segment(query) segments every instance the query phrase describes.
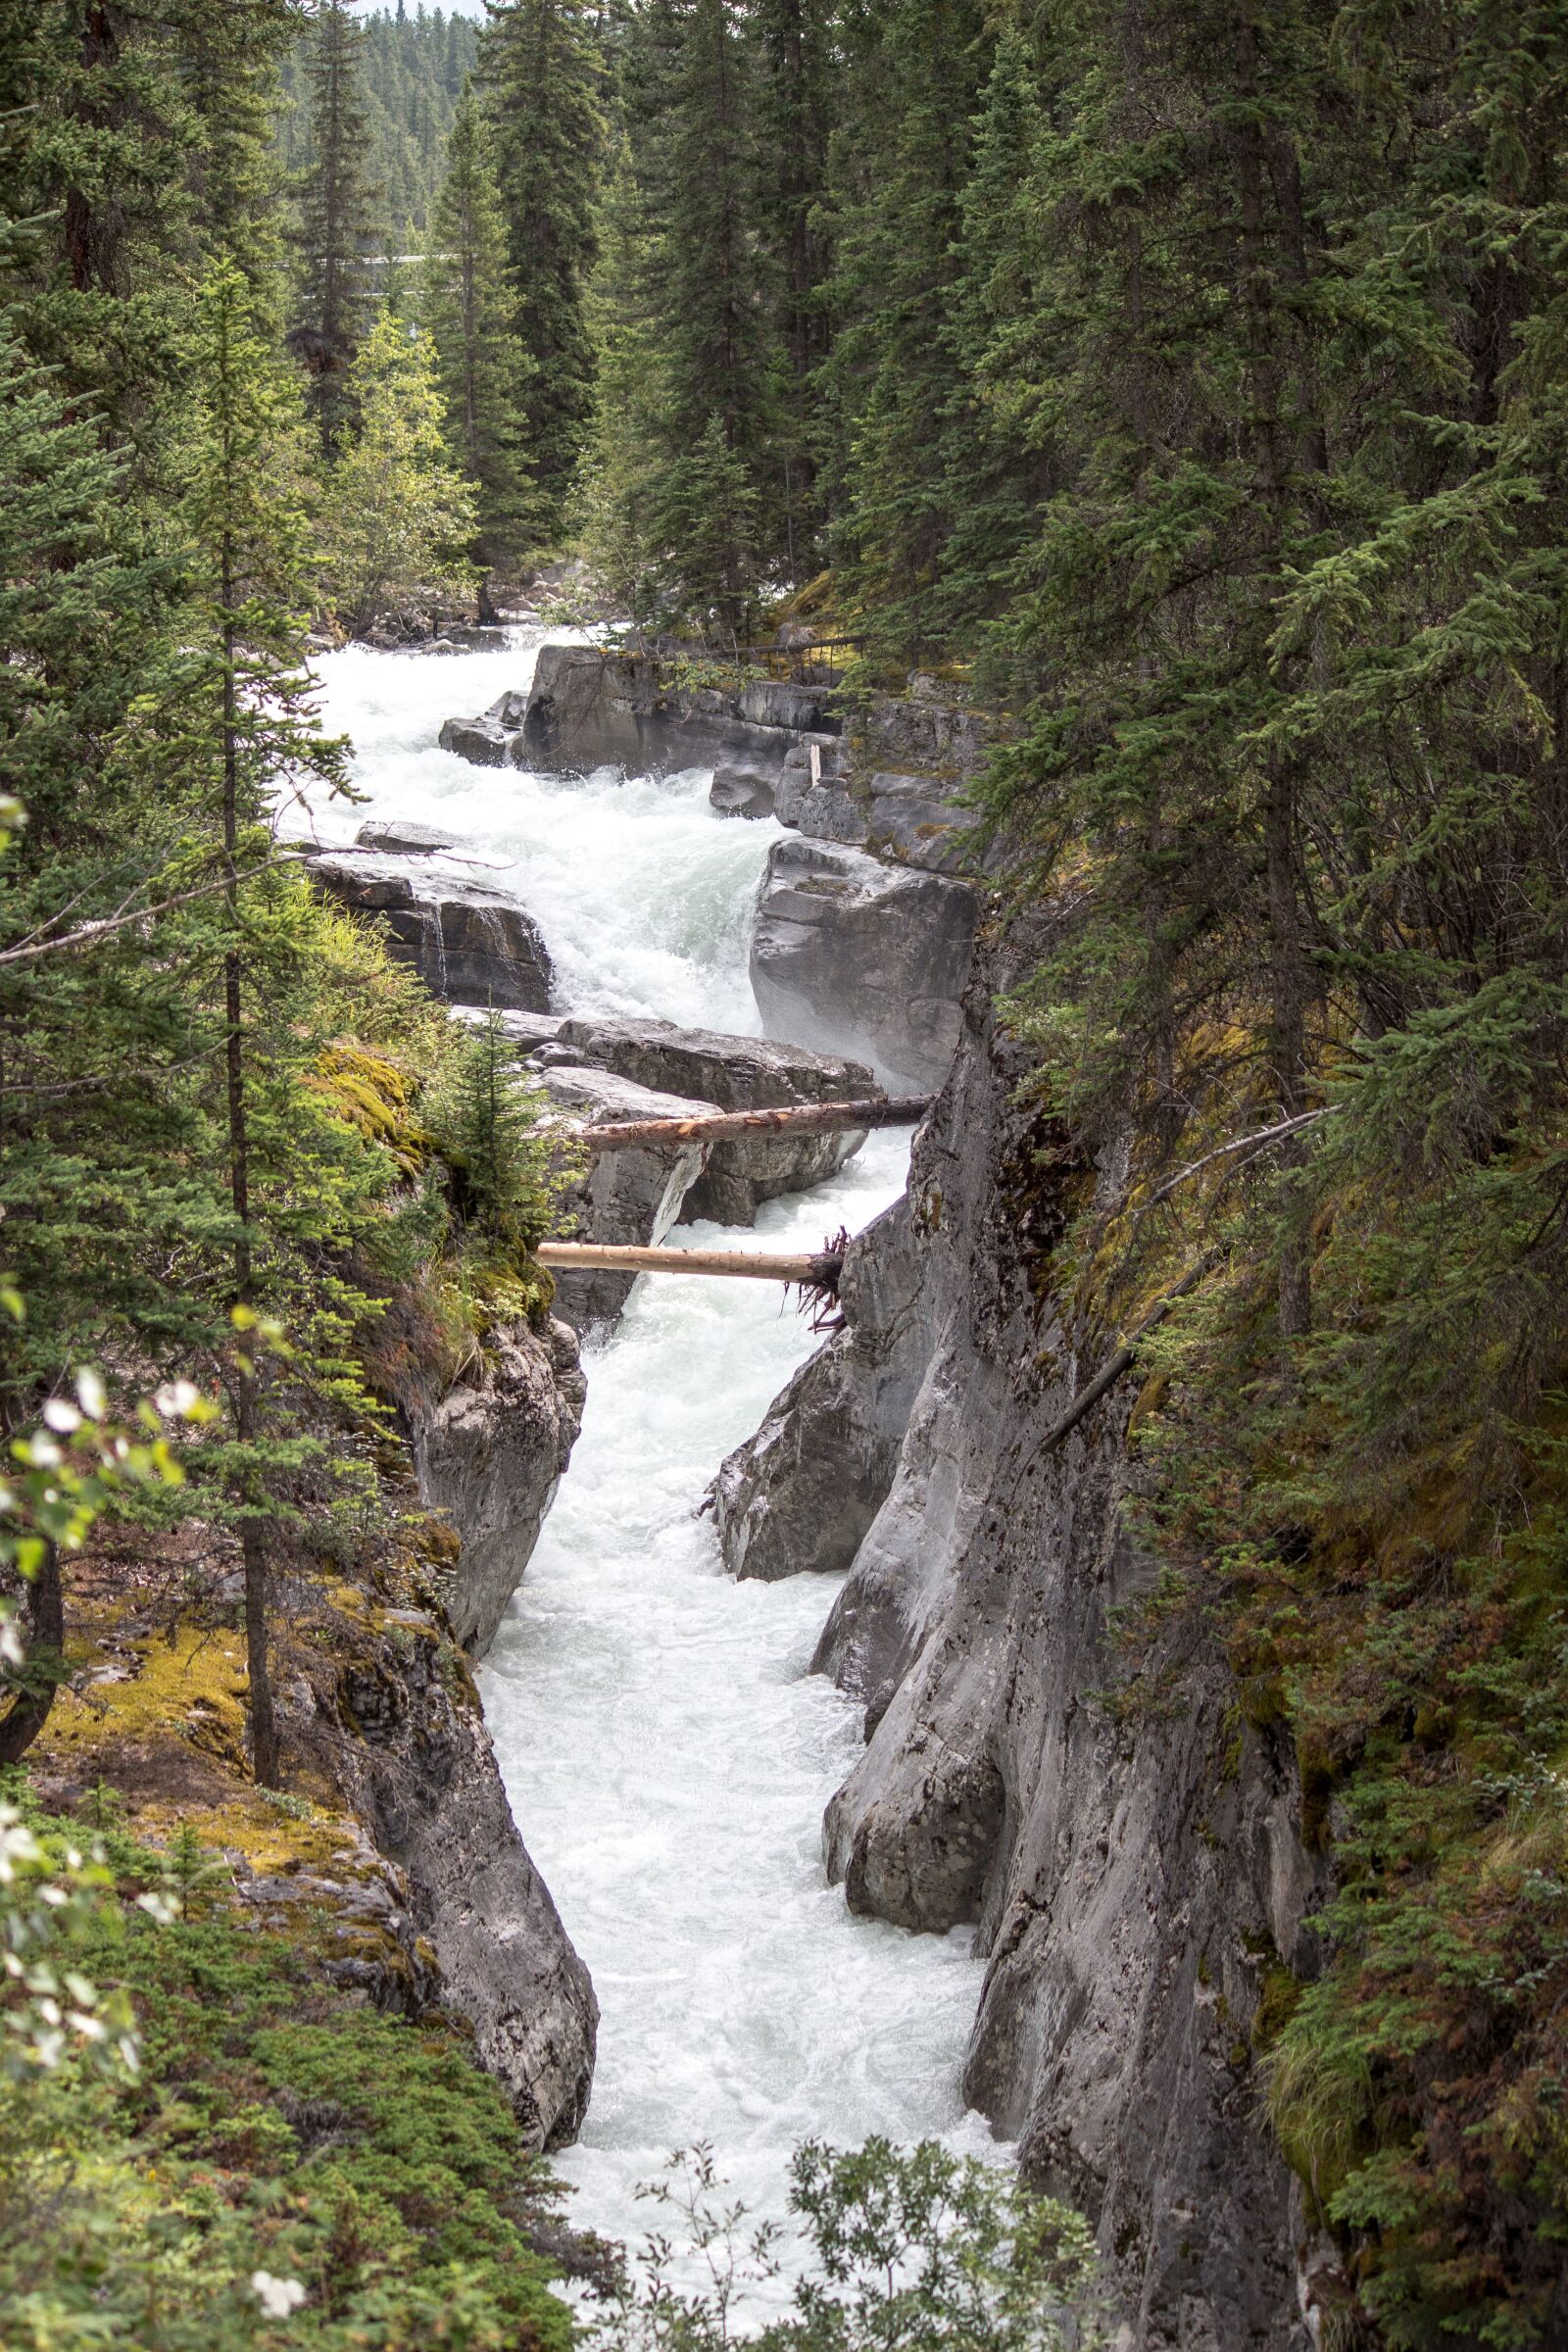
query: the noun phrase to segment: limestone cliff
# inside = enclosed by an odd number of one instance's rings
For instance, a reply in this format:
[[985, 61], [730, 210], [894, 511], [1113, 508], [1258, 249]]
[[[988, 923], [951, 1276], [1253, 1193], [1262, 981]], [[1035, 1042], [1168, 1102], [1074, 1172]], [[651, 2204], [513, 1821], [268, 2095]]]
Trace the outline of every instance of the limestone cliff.
[[[1240, 1717], [1225, 1665], [1199, 1622], [1158, 1631], [1134, 1679], [1111, 1636], [1112, 1611], [1150, 1591], [1155, 1571], [1126, 1535], [1128, 1396], [1118, 1393], [1047, 1457], [1040, 1441], [1099, 1364], [1105, 1341], [1063, 1320], [1050, 1257], [1063, 1227], [1059, 1182], [1042, 1169], [1047, 1134], [1014, 1099], [1023, 1069], [992, 1010], [1006, 970], [994, 959], [967, 995], [962, 1038], [949, 1086], [916, 1142], [907, 1209], [884, 1220], [855, 1255], [845, 1296], [850, 1326], [796, 1380], [718, 1482], [721, 1532], [733, 1566], [834, 1565], [873, 1508], [815, 1662], [866, 1701], [868, 1747], [826, 1815], [828, 1862], [856, 1910], [935, 1933], [972, 1921], [988, 1966], [965, 2072], [966, 2095], [1020, 2146], [1025, 2171], [1085, 2206], [1116, 2267], [1136, 2346], [1195, 2352], [1305, 2345], [1298, 2299], [1298, 2221], [1292, 2180], [1262, 2123], [1251, 2033], [1270, 1964], [1312, 1970], [1314, 1872], [1296, 1834], [1299, 1797], [1290, 1754]], [[841, 1502], [825, 1515], [822, 1445]]]

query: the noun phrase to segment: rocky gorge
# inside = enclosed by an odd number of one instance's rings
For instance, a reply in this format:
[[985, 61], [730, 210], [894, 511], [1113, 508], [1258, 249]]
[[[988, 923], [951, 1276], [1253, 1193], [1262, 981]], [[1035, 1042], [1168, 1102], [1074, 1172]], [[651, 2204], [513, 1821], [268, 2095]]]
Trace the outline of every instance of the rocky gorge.
[[[1130, 2347], [1299, 2351], [1333, 2265], [1259, 2117], [1253, 2028], [1275, 1969], [1310, 1974], [1321, 1867], [1301, 1845], [1294, 1758], [1236, 1716], [1223, 1659], [1185, 1631], [1131, 1686], [1113, 1630], [1155, 1574], [1126, 1533], [1128, 1394], [1109, 1398], [1059, 1447], [1041, 1443], [1093, 1372], [1105, 1338], [1063, 1319], [1043, 1277], [1066, 1212], [996, 1003], [1031, 943], [988, 933], [970, 969], [985, 878], [956, 875], [960, 762], [974, 757], [973, 729], [917, 702], [884, 718], [874, 769], [818, 689], [668, 692], [594, 649], [545, 649], [534, 688], [493, 704], [481, 758], [450, 723], [442, 741], [483, 773], [581, 777], [618, 806], [596, 771], [651, 761], [706, 803], [720, 836], [768, 835], [745, 931], [732, 941], [767, 1037], [639, 1011], [513, 1001], [501, 1018], [564, 1143], [605, 1121], [858, 1097], [892, 1081], [938, 1087], [905, 1189], [869, 1165], [858, 1135], [589, 1156], [573, 1196], [578, 1228], [599, 1239], [667, 1240], [710, 1228], [820, 1233], [842, 1200], [861, 1203], [841, 1288], [842, 1324], [813, 1354], [751, 1302], [699, 1298], [725, 1285], [568, 1275], [542, 1329], [516, 1335], [447, 1396], [404, 1398], [422, 1495], [462, 1538], [446, 1614], [475, 1657], [513, 1805], [524, 1830], [446, 1838], [440, 1736], [388, 1731], [393, 1763], [368, 1792], [383, 1848], [418, 1882], [442, 1972], [474, 2018], [477, 2049], [537, 2101], [540, 2137], [564, 2137], [582, 2122], [595, 1995], [621, 1984], [624, 1906], [665, 1889], [650, 1992], [627, 1994], [645, 2049], [619, 2041], [568, 2169], [613, 2224], [650, 2143], [652, 2076], [694, 2032], [725, 2050], [732, 1987], [692, 1956], [744, 1887], [746, 1968], [798, 1969], [825, 1932], [808, 1852], [772, 1847], [774, 1807], [822, 1809], [828, 1870], [858, 1932], [900, 1939], [863, 1947], [864, 2007], [839, 1986], [843, 2020], [878, 2049], [907, 1996], [929, 2009], [919, 2070], [893, 2112], [962, 2137], [967, 2107], [1016, 2149], [1027, 2173], [1087, 2210], [1114, 2273]], [[735, 1772], [749, 1853], [724, 1889], [680, 1832], [663, 1876], [664, 1789], [642, 1781], [643, 1754], [674, 1736], [698, 1780]], [[823, 2111], [792, 2106], [773, 2053], [683, 2092], [683, 2113], [740, 2156], [748, 2098], [815, 2130]], [[440, 908], [455, 856], [494, 853], [455, 816], [431, 845], [381, 813], [360, 835], [369, 860], [396, 857], [412, 905]], [[791, 1691], [761, 1783], [738, 1766], [736, 1703], [777, 1708]], [[757, 1627], [777, 1622], [815, 1680], [753, 1688]], [[555, 1498], [583, 1412], [575, 1328], [588, 1342], [588, 1393], [617, 1412]], [[723, 1362], [694, 1446], [667, 1422], [672, 1384]], [[872, 820], [921, 800], [948, 819], [903, 847]], [[730, 1689], [687, 1682], [689, 1654], [724, 1639]], [[860, 2108], [839, 2087], [829, 2110], [848, 2130], [879, 2128], [887, 2093]], [[882, 898], [888, 937], [867, 946], [865, 903]], [[634, 1667], [615, 1618], [641, 1627], [648, 1657]], [[1184, 1692], [1178, 1709], [1143, 1704], [1162, 1677]], [[814, 2023], [790, 2065], [815, 2081]], [[347, 899], [358, 854], [320, 879]], [[523, 874], [514, 908], [547, 942]], [[603, 1765], [579, 1744], [603, 1706]], [[437, 1767], [406, 1777], [408, 1736]], [[844, 1970], [840, 1926], [821, 1964]], [[766, 1403], [769, 1355], [787, 1376]], [[759, 1844], [774, 1877], [753, 1886]]]

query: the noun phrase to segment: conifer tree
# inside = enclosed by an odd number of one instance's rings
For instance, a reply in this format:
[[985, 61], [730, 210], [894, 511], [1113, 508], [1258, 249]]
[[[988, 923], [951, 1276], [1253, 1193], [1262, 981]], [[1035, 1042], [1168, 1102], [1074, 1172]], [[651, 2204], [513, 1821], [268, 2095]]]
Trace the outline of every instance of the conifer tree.
[[291, 346], [305, 366], [311, 388], [311, 403], [327, 456], [334, 453], [350, 412], [347, 377], [369, 318], [372, 299], [369, 265], [376, 235], [373, 189], [368, 178], [367, 123], [363, 91], [365, 32], [344, 0], [321, 0], [309, 67], [312, 154], [301, 190], [302, 278]]
[[471, 596], [476, 575], [462, 552], [472, 536], [475, 518], [474, 493], [448, 461], [448, 418], [437, 381], [434, 342], [412, 322], [384, 313], [368, 336], [348, 381], [348, 395], [360, 423], [331, 469], [327, 487], [325, 595], [343, 624], [358, 632], [423, 600]]
[[836, 107], [836, 12], [831, 0], [760, 0], [747, 19], [747, 33], [757, 52], [756, 110], [760, 164], [756, 214], [783, 365], [772, 432], [773, 462], [782, 479], [785, 556], [793, 577], [808, 568], [814, 537], [822, 518], [815, 489], [820, 438], [818, 373], [828, 355], [831, 341], [827, 287], [831, 267], [826, 212], [829, 150]]
[[496, 0], [481, 41], [480, 78], [485, 108], [493, 126], [515, 295], [514, 330], [531, 368], [520, 393], [527, 448], [539, 486], [543, 526], [559, 532], [584, 446], [592, 412], [594, 357], [585, 315], [588, 282], [597, 248], [597, 214], [606, 138], [602, 99], [604, 73], [597, 14], [587, 0]]
[[531, 366], [512, 328], [515, 307], [489, 127], [470, 89], [460, 100], [448, 147], [447, 172], [434, 209], [430, 252], [425, 262], [423, 314], [435, 343], [437, 382], [446, 404], [449, 448], [475, 492], [478, 525], [473, 554], [483, 569], [514, 568], [538, 534], [538, 501], [529, 466], [522, 404]]

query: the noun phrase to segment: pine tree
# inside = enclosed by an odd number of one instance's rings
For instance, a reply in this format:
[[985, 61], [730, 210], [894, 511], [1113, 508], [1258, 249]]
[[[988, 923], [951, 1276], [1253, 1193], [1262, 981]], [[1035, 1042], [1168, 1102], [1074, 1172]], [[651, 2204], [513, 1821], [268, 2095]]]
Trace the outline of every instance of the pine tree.
[[376, 235], [373, 190], [367, 176], [367, 124], [363, 88], [366, 33], [343, 0], [321, 0], [310, 63], [312, 158], [301, 190], [302, 279], [291, 347], [305, 365], [311, 387], [311, 403], [327, 455], [334, 453], [351, 412], [347, 379], [369, 318], [372, 300], [370, 262]]
[[584, 310], [597, 245], [597, 214], [606, 138], [602, 100], [603, 67], [596, 14], [588, 0], [497, 0], [481, 41], [480, 82], [485, 108], [493, 126], [515, 295], [514, 331], [531, 368], [521, 394], [526, 442], [541, 495], [544, 527], [559, 532], [585, 444], [592, 413], [594, 357]]
[[475, 491], [478, 526], [473, 554], [484, 570], [513, 569], [539, 535], [538, 501], [529, 466], [522, 407], [530, 365], [512, 328], [514, 301], [489, 128], [470, 90], [460, 101], [449, 143], [447, 170], [433, 215], [431, 250], [425, 264], [423, 314], [435, 343], [438, 384], [446, 404], [450, 450]]
[[[759, 170], [751, 65], [730, 0], [658, 0], [633, 21], [623, 74], [627, 155], [616, 193], [616, 273], [598, 292], [603, 316], [620, 319], [618, 369], [644, 369], [648, 385], [630, 417], [607, 412], [596, 481], [636, 480], [641, 552], [632, 566], [664, 613], [716, 624], [734, 637], [749, 634], [762, 573], [783, 557], [789, 535], [781, 447], [775, 437], [783, 368], [768, 303], [769, 266], [757, 226]], [[630, 446], [632, 417], [647, 419], [642, 450]]]
[[475, 519], [474, 494], [447, 460], [449, 421], [437, 381], [434, 342], [414, 323], [383, 314], [365, 342], [346, 388], [359, 427], [331, 468], [327, 493], [325, 596], [330, 607], [349, 629], [359, 631], [428, 599], [471, 597], [476, 576], [462, 552], [472, 536]]

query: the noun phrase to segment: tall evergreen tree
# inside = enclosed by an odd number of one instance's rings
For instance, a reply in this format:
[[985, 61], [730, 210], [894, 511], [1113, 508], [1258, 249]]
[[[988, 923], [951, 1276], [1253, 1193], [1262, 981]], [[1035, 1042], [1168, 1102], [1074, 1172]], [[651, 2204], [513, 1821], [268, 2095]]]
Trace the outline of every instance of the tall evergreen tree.
[[435, 342], [437, 380], [446, 403], [449, 447], [476, 493], [478, 529], [473, 553], [484, 570], [514, 567], [540, 534], [539, 503], [529, 462], [523, 405], [531, 364], [512, 328], [515, 306], [491, 133], [470, 89], [461, 99], [449, 142], [447, 172], [434, 209], [431, 247], [424, 266], [423, 314]]
[[344, 0], [321, 0], [310, 64], [312, 156], [301, 189], [302, 278], [296, 323], [289, 342], [309, 373], [312, 409], [328, 454], [337, 446], [348, 414], [347, 376], [369, 318], [372, 299], [370, 263], [376, 235], [373, 190], [367, 177], [367, 127], [363, 89], [365, 31]]
[[829, 153], [837, 101], [837, 11], [832, 0], [759, 0], [745, 22], [757, 53], [756, 107], [760, 160], [757, 225], [770, 273], [769, 294], [784, 367], [773, 426], [772, 462], [782, 478], [785, 553], [790, 573], [798, 578], [808, 564], [822, 517], [814, 484], [820, 458], [819, 374], [832, 343], [826, 284], [832, 270], [826, 209]]
[[448, 418], [437, 381], [434, 341], [413, 324], [385, 312], [367, 338], [347, 386], [358, 424], [328, 475], [323, 587], [327, 605], [356, 632], [432, 599], [470, 597], [476, 580], [465, 554], [475, 524], [475, 494], [448, 460]]
[[590, 0], [494, 0], [481, 43], [480, 85], [494, 132], [515, 295], [514, 329], [532, 370], [521, 392], [527, 445], [541, 495], [543, 522], [559, 531], [586, 440], [593, 401], [594, 355], [585, 315], [588, 280], [596, 255], [598, 204], [605, 157], [604, 68], [598, 14]]

